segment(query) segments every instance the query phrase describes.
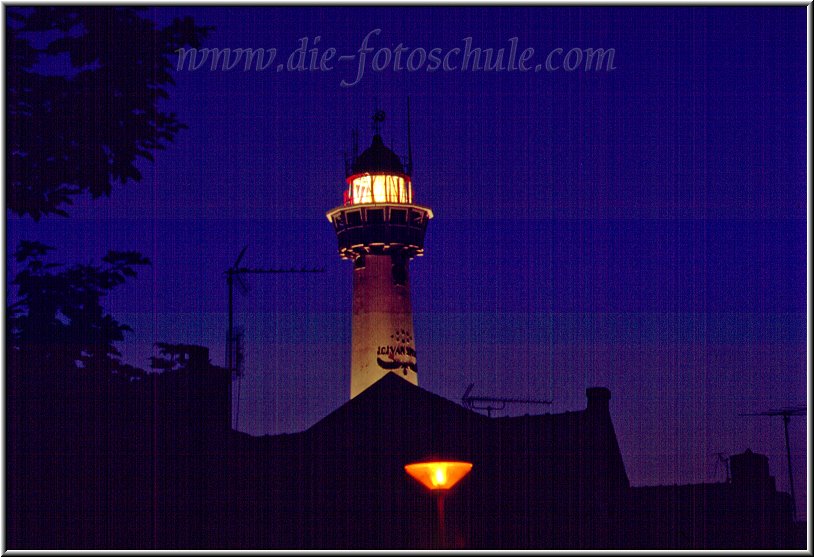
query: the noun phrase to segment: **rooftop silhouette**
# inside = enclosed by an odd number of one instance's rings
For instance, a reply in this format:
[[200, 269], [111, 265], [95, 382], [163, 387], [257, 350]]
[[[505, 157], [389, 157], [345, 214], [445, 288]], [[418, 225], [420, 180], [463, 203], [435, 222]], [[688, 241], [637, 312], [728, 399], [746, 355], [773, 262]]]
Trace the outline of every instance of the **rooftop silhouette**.
[[429, 460], [463, 460], [474, 465], [446, 502], [448, 546], [455, 548], [680, 548], [791, 547], [795, 542], [789, 495], [777, 492], [766, 468], [766, 457], [749, 452], [732, 457], [732, 483], [631, 488], [609, 413], [611, 394], [606, 388], [588, 388], [586, 408], [566, 413], [489, 418], [412, 384], [391, 372], [306, 430], [295, 434], [254, 437], [230, 429], [229, 390], [232, 383], [228, 369], [202, 364], [200, 349], [184, 346], [195, 358], [181, 359], [181, 368], [132, 380], [78, 381], [72, 375], [61, 380], [65, 395], [44, 405], [14, 399], [9, 408], [24, 421], [12, 421], [13, 444], [9, 472], [9, 548], [378, 548], [415, 549], [435, 547], [433, 502], [427, 491], [405, 473], [404, 464]]

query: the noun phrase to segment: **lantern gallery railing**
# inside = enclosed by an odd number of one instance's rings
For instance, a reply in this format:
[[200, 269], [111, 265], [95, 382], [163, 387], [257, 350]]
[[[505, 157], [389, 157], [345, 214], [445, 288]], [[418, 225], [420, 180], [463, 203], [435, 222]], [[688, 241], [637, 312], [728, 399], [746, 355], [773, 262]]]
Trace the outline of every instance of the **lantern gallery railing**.
[[336, 208], [326, 214], [327, 218], [333, 223], [337, 236], [339, 250], [341, 257], [355, 261], [360, 254], [380, 254], [394, 250], [405, 249], [407, 256], [411, 258], [423, 253], [424, 238], [428, 221], [433, 217], [430, 209], [409, 204], [397, 204], [370, 204], [348, 205]]

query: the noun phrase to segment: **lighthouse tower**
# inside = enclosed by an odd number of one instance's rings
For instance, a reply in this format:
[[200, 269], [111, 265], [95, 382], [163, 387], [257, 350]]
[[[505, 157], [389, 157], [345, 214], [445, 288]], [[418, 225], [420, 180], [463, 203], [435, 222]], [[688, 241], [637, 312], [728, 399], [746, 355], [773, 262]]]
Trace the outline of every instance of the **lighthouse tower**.
[[342, 205], [326, 213], [336, 232], [340, 256], [353, 262], [351, 382], [350, 398], [356, 396], [392, 370], [412, 383], [418, 385], [416, 354], [410, 293], [409, 261], [422, 254], [427, 223], [434, 216], [429, 208], [413, 204], [411, 155], [405, 162], [383, 143], [379, 128], [385, 114], [377, 110], [374, 116], [374, 133], [370, 147], [346, 162], [346, 187]]

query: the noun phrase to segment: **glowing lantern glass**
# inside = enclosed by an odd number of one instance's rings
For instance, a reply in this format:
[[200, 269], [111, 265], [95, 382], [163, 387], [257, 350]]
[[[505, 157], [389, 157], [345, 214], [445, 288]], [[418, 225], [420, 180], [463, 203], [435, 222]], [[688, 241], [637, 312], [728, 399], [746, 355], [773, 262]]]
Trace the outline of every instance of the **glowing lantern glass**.
[[425, 462], [409, 464], [405, 466], [406, 472], [415, 479], [431, 490], [448, 490], [456, 484], [465, 476], [469, 473], [473, 466], [473, 463], [453, 461], [440, 461], [436, 462]]
[[409, 176], [392, 174], [374, 174], [365, 173], [352, 176], [347, 179], [348, 185], [345, 195], [345, 205], [384, 203], [396, 203], [407, 204], [412, 203], [412, 195], [411, 182]]

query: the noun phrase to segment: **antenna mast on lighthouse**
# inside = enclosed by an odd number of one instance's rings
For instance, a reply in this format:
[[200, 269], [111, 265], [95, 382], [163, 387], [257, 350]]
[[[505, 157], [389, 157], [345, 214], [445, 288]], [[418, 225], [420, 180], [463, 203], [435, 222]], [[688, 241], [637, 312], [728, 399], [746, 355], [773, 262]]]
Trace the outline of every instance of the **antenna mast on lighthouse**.
[[413, 169], [412, 144], [411, 141], [411, 128], [410, 105], [410, 98], [408, 95], [407, 100], [407, 142], [408, 152], [407, 173], [412, 175]]

